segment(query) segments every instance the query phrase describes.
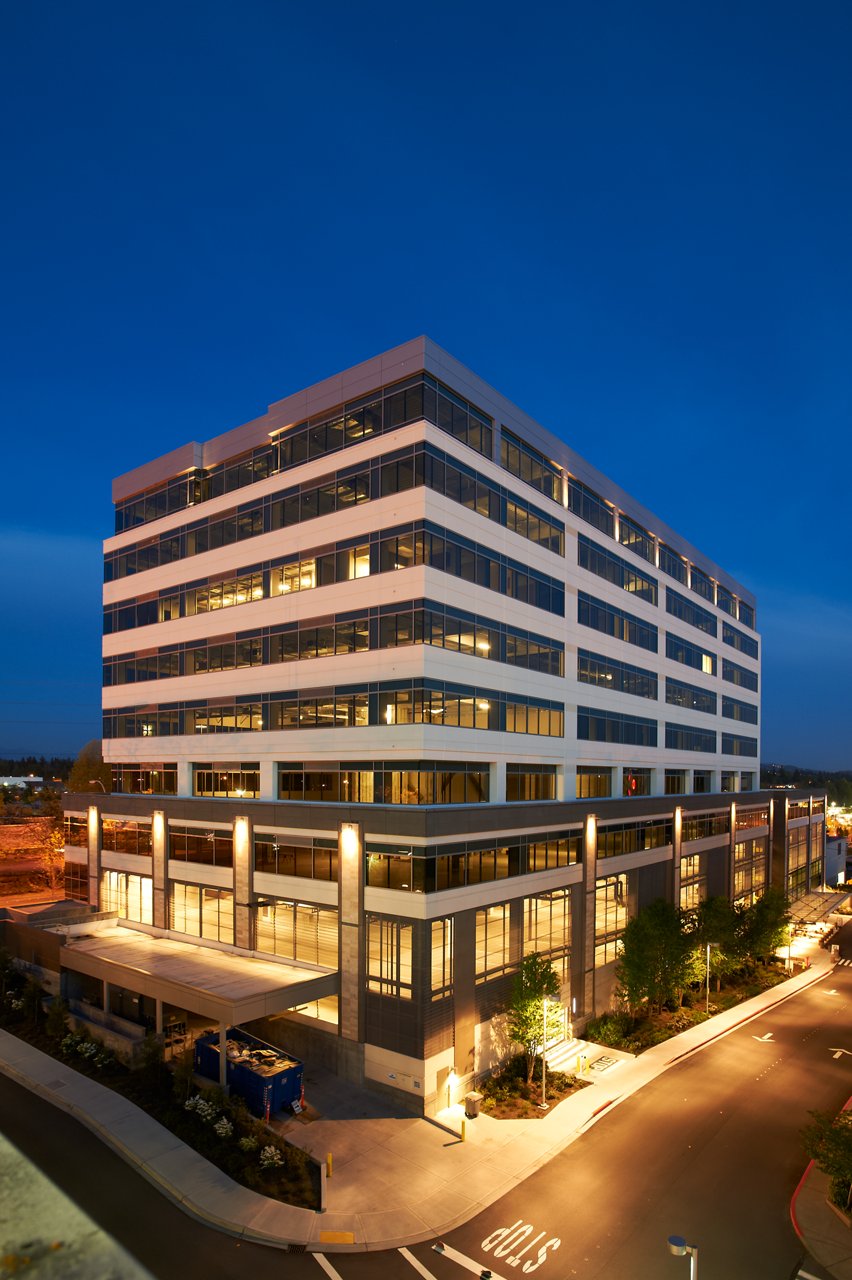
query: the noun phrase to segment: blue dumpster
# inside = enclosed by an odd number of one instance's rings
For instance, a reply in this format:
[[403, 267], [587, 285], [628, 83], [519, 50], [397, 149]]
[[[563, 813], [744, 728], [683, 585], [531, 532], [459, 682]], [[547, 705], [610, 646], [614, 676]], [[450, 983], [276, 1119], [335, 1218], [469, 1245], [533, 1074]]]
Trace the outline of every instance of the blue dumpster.
[[[252, 1113], [260, 1117], [285, 1109], [302, 1100], [303, 1063], [287, 1053], [238, 1028], [229, 1028], [227, 1032], [226, 1051], [227, 1056], [226, 1081], [231, 1093], [242, 1098]], [[218, 1083], [220, 1079], [220, 1052], [219, 1033], [213, 1032], [200, 1036], [194, 1043], [195, 1072]]]

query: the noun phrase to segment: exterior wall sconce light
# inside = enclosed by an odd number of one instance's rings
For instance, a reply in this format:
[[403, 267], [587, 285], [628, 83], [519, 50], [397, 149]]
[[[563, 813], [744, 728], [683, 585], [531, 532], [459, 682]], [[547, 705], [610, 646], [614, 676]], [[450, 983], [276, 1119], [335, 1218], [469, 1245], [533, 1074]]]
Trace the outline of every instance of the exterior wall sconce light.
[[247, 857], [249, 851], [248, 826], [248, 819], [245, 817], [237, 817], [234, 821], [233, 833], [234, 853], [237, 857]]
[[351, 823], [341, 823], [341, 850], [344, 857], [348, 860], [354, 859], [358, 855], [360, 842], [358, 828], [357, 824]]

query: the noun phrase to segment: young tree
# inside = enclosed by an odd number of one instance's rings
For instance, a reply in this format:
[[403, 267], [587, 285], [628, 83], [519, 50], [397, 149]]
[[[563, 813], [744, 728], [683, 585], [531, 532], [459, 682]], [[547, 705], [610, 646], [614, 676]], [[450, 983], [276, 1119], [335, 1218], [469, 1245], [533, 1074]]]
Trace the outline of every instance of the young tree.
[[553, 1001], [547, 1005], [548, 1027], [548, 1038], [557, 1034], [561, 1025], [558, 978], [551, 964], [537, 952], [524, 957], [514, 980], [512, 994], [507, 1010], [507, 1027], [512, 1040], [522, 1045], [526, 1059], [527, 1083], [531, 1083], [536, 1058], [544, 1046], [544, 1000]]
[[28, 1022], [34, 1029], [38, 1026], [43, 1016], [42, 1000], [44, 993], [40, 983], [33, 977], [29, 977], [23, 989], [21, 997], [23, 1001], [25, 1015]]
[[102, 747], [100, 740], [93, 740], [86, 744], [79, 753], [71, 769], [68, 780], [68, 791], [75, 792], [101, 791], [101, 783], [106, 792], [111, 791], [111, 768], [103, 762]]
[[765, 960], [771, 957], [777, 949], [787, 942], [790, 916], [783, 893], [778, 889], [770, 887], [751, 905], [738, 913], [737, 936], [741, 953], [750, 960]]
[[16, 971], [16, 967], [10, 953], [4, 948], [0, 948], [0, 1003], [5, 1002], [6, 995], [12, 978]]
[[68, 1006], [61, 998], [55, 996], [49, 1007], [45, 1023], [45, 1031], [50, 1038], [57, 1042], [62, 1041], [68, 1030], [68, 1024], [67, 1020]]
[[64, 865], [64, 835], [61, 825], [56, 822], [49, 825], [43, 826], [38, 835], [37, 849], [46, 884], [49, 889], [55, 889], [62, 885]]
[[834, 1203], [848, 1212], [852, 1206], [852, 1112], [844, 1111], [836, 1115], [830, 1112], [811, 1112], [812, 1122], [802, 1133], [805, 1152], [831, 1180], [831, 1198]]
[[172, 1081], [172, 1087], [175, 1095], [181, 1102], [185, 1102], [191, 1095], [194, 1085], [194, 1055], [191, 1048], [183, 1051], [173, 1064]]
[[164, 1053], [162, 1041], [155, 1033], [149, 1031], [139, 1049], [134, 1067], [138, 1072], [146, 1087], [154, 1090], [158, 1089], [162, 1082], [164, 1071]]
[[60, 793], [51, 787], [45, 787], [36, 792], [36, 809], [41, 816], [49, 816], [61, 820], [63, 812]]
[[706, 963], [707, 945], [710, 944], [710, 975], [716, 982], [716, 990], [720, 989], [722, 979], [737, 968], [741, 962], [736, 932], [737, 918], [732, 905], [727, 898], [719, 896], [706, 899], [700, 903], [693, 916], [694, 926], [693, 939], [701, 954], [699, 958]]
[[646, 907], [627, 924], [621, 940], [622, 952], [616, 971], [620, 995], [634, 1011], [646, 1000], [652, 1010], [661, 1010], [666, 1003], [680, 1003], [684, 989], [701, 970], [696, 961], [696, 947], [684, 912], [660, 898]]

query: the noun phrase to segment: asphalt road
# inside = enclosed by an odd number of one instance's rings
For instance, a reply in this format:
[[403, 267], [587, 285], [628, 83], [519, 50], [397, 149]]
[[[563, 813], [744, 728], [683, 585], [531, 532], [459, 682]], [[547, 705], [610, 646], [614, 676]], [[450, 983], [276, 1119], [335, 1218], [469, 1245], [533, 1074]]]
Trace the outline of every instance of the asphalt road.
[[[804, 1252], [789, 1222], [789, 1201], [806, 1163], [798, 1137], [810, 1109], [839, 1108], [852, 1093], [852, 967], [841, 966], [828, 978], [676, 1066], [607, 1115], [549, 1165], [475, 1219], [447, 1236], [443, 1257], [426, 1245], [380, 1254], [336, 1254], [324, 1260], [238, 1242], [189, 1219], [71, 1119], [0, 1077], [0, 1127], [22, 1151], [160, 1280], [196, 1275], [320, 1280], [323, 1274], [348, 1280], [412, 1280], [426, 1271], [437, 1280], [461, 1280], [488, 1267], [497, 1279], [536, 1274], [537, 1280], [688, 1280], [688, 1261], [670, 1256], [665, 1241], [674, 1233], [699, 1246], [702, 1280], [790, 1280]], [[852, 959], [852, 923], [840, 935], [841, 954]]]
[[[506, 1243], [488, 1246], [489, 1234], [520, 1219], [559, 1241], [538, 1270], [541, 1280], [575, 1276], [605, 1280], [687, 1280], [687, 1264], [667, 1253], [666, 1239], [674, 1233], [699, 1246], [702, 1280], [778, 1277], [788, 1280], [804, 1252], [789, 1222], [789, 1202], [806, 1164], [798, 1136], [811, 1108], [838, 1108], [852, 1093], [852, 970], [838, 969], [834, 977], [735, 1032], [667, 1072], [605, 1118], [511, 1196], [453, 1234], [453, 1245], [477, 1260], [495, 1259], [494, 1271], [502, 1270], [497, 1254]], [[844, 1047], [850, 1052], [836, 1059], [835, 1050]]]

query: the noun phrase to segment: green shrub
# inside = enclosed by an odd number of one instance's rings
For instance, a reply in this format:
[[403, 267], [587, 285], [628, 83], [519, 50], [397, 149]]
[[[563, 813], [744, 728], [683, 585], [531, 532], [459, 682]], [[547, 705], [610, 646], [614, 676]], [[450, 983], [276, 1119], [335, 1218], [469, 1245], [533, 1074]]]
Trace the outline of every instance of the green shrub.
[[636, 1018], [625, 1012], [609, 1012], [589, 1022], [583, 1036], [591, 1042], [610, 1047], [626, 1049], [628, 1039], [640, 1023], [640, 1019]]
[[68, 1027], [67, 1019], [68, 1007], [61, 998], [57, 997], [52, 1000], [45, 1023], [45, 1031], [50, 1038], [55, 1041], [61, 1041], [67, 1033]]

